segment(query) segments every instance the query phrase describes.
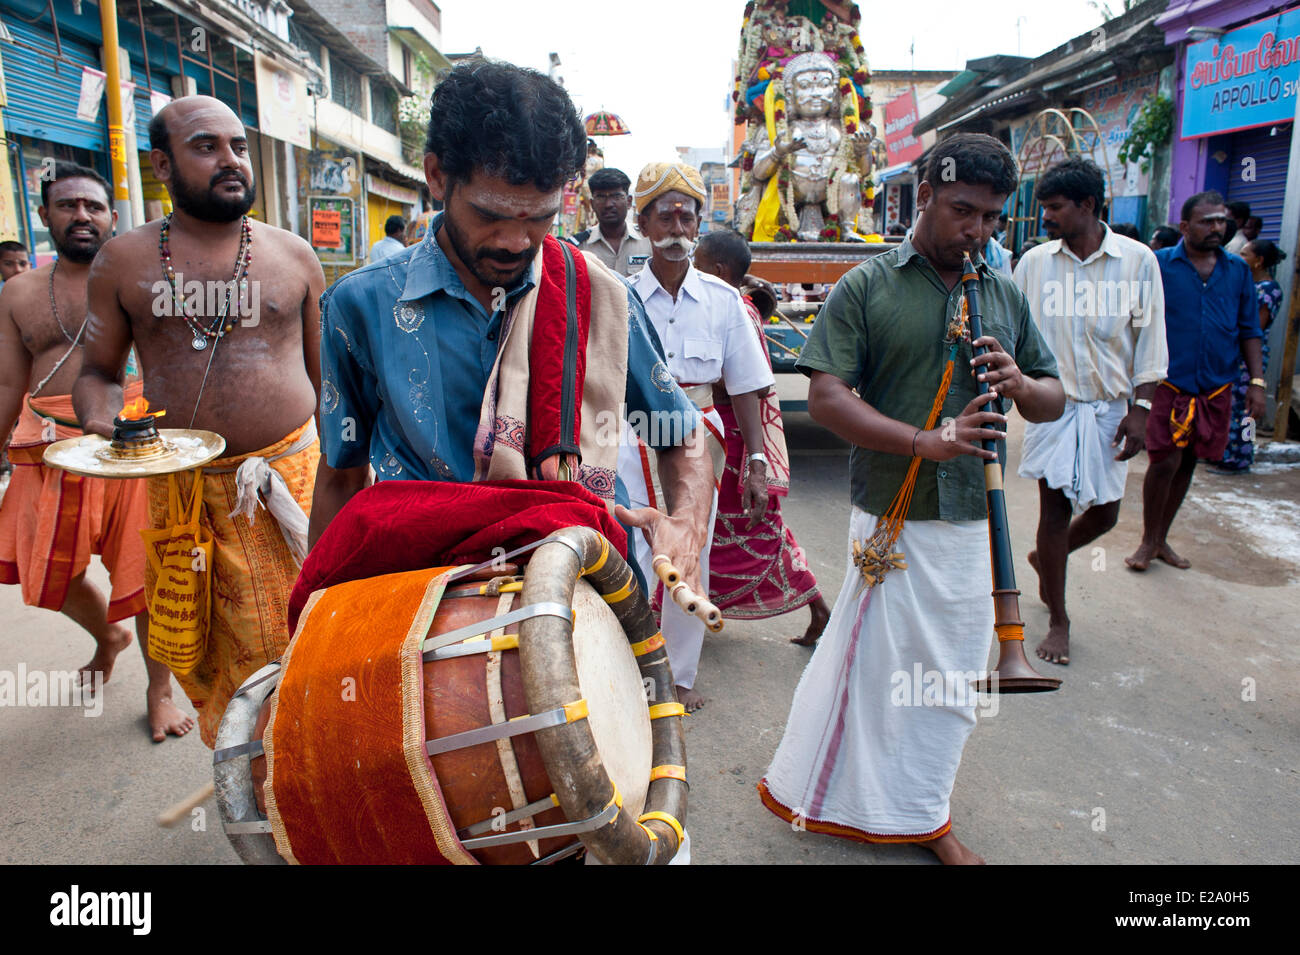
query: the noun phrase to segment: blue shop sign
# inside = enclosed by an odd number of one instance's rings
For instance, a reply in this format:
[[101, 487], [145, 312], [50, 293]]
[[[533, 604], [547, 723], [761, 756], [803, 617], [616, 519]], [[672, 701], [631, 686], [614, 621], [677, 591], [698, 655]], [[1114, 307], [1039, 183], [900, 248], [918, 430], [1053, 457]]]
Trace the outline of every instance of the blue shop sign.
[[1186, 58], [1181, 138], [1201, 137], [1295, 120], [1297, 89], [1300, 85], [1300, 6], [1232, 30], [1221, 37], [1188, 46]]

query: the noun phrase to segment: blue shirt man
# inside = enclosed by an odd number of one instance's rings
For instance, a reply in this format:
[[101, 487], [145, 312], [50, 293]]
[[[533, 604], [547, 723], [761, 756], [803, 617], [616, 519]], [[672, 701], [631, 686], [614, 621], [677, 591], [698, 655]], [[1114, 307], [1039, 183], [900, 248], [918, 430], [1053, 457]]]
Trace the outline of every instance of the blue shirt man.
[[1166, 380], [1182, 391], [1194, 394], [1207, 394], [1238, 376], [1242, 341], [1262, 338], [1254, 283], [1249, 267], [1237, 256], [1218, 249], [1214, 268], [1208, 279], [1203, 279], [1187, 256], [1184, 239], [1175, 246], [1156, 251], [1164, 288], [1169, 365]]
[[1189, 197], [1183, 204], [1179, 226], [1184, 238], [1174, 246], [1156, 251], [1164, 289], [1166, 334], [1169, 356], [1167, 375], [1151, 401], [1145, 435], [1149, 466], [1143, 482], [1143, 541], [1125, 563], [1133, 570], [1145, 572], [1154, 558], [1182, 570], [1191, 565], [1168, 545], [1167, 535], [1190, 485], [1197, 460], [1220, 461], [1230, 436], [1232, 398], [1227, 386], [1238, 378], [1239, 361], [1244, 361], [1251, 379], [1246, 394], [1246, 412], [1257, 420], [1266, 410], [1260, 328], [1253, 279], [1243, 260], [1222, 250], [1227, 215], [1222, 194], [1209, 190]]
[[[378, 479], [470, 481], [474, 476], [473, 446], [485, 390], [496, 356], [504, 312], [534, 285], [529, 271], [507, 291], [491, 313], [469, 293], [436, 238], [442, 216], [437, 217], [422, 243], [342, 277], [321, 298], [321, 449], [329, 466], [340, 470], [371, 464]], [[628, 367], [625, 397], [627, 414], [642, 412], [646, 420], [681, 420], [687, 433], [699, 424], [699, 412], [667, 372], [660, 344], [635, 293], [628, 288]], [[626, 490], [616, 484], [616, 501], [627, 505]], [[662, 429], [664, 442], [674, 438]]]

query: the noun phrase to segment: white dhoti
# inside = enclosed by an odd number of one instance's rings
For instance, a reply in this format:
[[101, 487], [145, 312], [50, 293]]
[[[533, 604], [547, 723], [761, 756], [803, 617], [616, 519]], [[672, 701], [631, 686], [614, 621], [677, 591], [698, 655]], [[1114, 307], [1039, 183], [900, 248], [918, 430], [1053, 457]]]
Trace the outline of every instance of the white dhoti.
[[1077, 402], [1067, 399], [1063, 415], [1055, 421], [1026, 424], [1019, 475], [1034, 480], [1045, 479], [1049, 487], [1062, 491], [1072, 502], [1074, 513], [1079, 514], [1093, 506], [1123, 499], [1128, 462], [1114, 460], [1119, 449], [1110, 444], [1128, 409], [1127, 400]]
[[[706, 630], [705, 621], [694, 615], [688, 614], [665, 596], [662, 602], [660, 623], [675, 684], [688, 689], [693, 688]], [[668, 509], [658, 485], [653, 456], [637, 440], [630, 428], [625, 425], [623, 443], [620, 448], [618, 473], [629, 495], [629, 508], [654, 507], [666, 513]], [[723, 426], [717, 411], [710, 405], [701, 410], [711, 438], [707, 448], [699, 447], [699, 452], [712, 454], [715, 464], [715, 485], [707, 527], [712, 528], [716, 517], [718, 502], [716, 482], [720, 469]], [[634, 527], [629, 535], [629, 556], [636, 560], [649, 589], [653, 590], [658, 580], [652, 566], [653, 553], [644, 532]], [[709, 534], [699, 556], [701, 594], [709, 593], [709, 555], [713, 537]]]
[[853, 507], [846, 577], [825, 631], [796, 689], [784, 735], [760, 788], [767, 808], [803, 829], [873, 842], [923, 841], [941, 836], [950, 828], [949, 799], [966, 740], [976, 723], [974, 682], [986, 672], [994, 622], [987, 522], [914, 521], [905, 524], [898, 545], [909, 566], [889, 573], [882, 583], [866, 591], [851, 555], [851, 540], [868, 538], [879, 519]]

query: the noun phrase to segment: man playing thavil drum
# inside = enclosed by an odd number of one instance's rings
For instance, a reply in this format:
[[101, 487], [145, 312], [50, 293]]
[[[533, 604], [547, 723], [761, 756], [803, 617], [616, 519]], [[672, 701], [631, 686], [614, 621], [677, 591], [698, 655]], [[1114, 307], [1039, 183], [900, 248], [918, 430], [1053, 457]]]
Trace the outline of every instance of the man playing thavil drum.
[[[42, 179], [40, 215], [59, 254], [57, 261], [9, 279], [0, 297], [0, 437], [14, 433], [8, 451], [16, 469], [0, 510], [0, 583], [21, 584], [25, 603], [61, 612], [87, 630], [97, 642], [96, 652], [82, 670], [88, 683], [98, 671], [107, 682], [118, 654], [131, 642], [131, 632], [121, 622], [134, 616], [142, 650], [146, 647], [145, 553], [138, 531], [147, 521], [146, 491], [142, 481], [84, 477], [44, 465], [43, 454], [51, 442], [81, 435], [70, 393], [82, 365], [87, 321], [87, 283], [93, 259], [111, 235], [116, 220], [108, 183], [94, 170], [68, 163], [57, 163], [50, 178]], [[168, 733], [183, 735], [193, 727], [193, 720], [173, 704], [170, 670], [146, 654], [148, 719], [154, 741], [162, 741]], [[91, 553], [100, 555], [110, 575], [111, 591], [107, 598], [85, 576]]]
[[[949, 799], [965, 742], [976, 722], [971, 678], [985, 670], [994, 620], [983, 460], [997, 459], [977, 442], [1002, 438], [995, 426], [1007, 420], [978, 396], [973, 370], [987, 381], [990, 394], [1011, 397], [1027, 421], [1053, 420], [1062, 413], [1064, 398], [1053, 358], [1032, 321], [1027, 301], [1013, 283], [979, 259], [1016, 180], [1016, 164], [1006, 147], [986, 134], [958, 134], [938, 144], [919, 189], [917, 227], [899, 247], [860, 264], [837, 284], [819, 316], [797, 366], [811, 377], [808, 408], [815, 419], [851, 443], [852, 505], [848, 571], [829, 624], [796, 690], [784, 736], [759, 791], [769, 810], [805, 829], [867, 842], [917, 842], [949, 864], [982, 862], [951, 833]], [[985, 336], [972, 343], [963, 341], [962, 254], [972, 256], [982, 279]], [[905, 517], [900, 536], [880, 542], [875, 531]], [[989, 352], [972, 361], [972, 345], [987, 345]]]
[[[672, 513], [616, 508], [621, 521], [650, 533], [656, 552], [670, 555], [690, 585], [698, 590], [698, 553], [707, 540], [712, 484], [708, 454], [692, 446], [700, 415], [669, 374], [638, 297], [596, 259], [546, 236], [561, 205], [563, 187], [585, 162], [586, 135], [564, 89], [539, 73], [502, 63], [478, 61], [453, 69], [434, 92], [424, 164], [431, 194], [446, 205], [421, 244], [348, 275], [332, 286], [322, 300], [322, 432], [324, 451], [319, 467], [310, 528], [313, 545], [348, 501], [366, 486], [371, 466], [379, 481], [471, 481], [487, 479], [574, 480], [611, 507], [628, 501], [616, 474], [622, 404], [665, 426], [651, 430], [662, 438], [661, 471]], [[589, 309], [585, 350], [570, 349], [566, 335], [548, 339], [556, 313], [563, 323], [566, 297]], [[539, 399], [562, 420], [534, 415]]]
[[[280, 656], [287, 643], [287, 601], [306, 547], [305, 532], [318, 452], [314, 421], [318, 375], [318, 300], [325, 282], [318, 258], [302, 238], [248, 218], [256, 190], [244, 126], [227, 105], [207, 96], [177, 98], [155, 116], [150, 126], [152, 171], [170, 193], [176, 210], [164, 220], [142, 226], [105, 244], [92, 268], [85, 364], [73, 392], [77, 412], [87, 431], [111, 437], [115, 415], [123, 406], [120, 372], [132, 342], [138, 351], [150, 405], [169, 412], [168, 424], [217, 432], [226, 439], [225, 455], [202, 469], [202, 524], [216, 544], [210, 571], [211, 610], [206, 651], [194, 670], [177, 678], [198, 710], [202, 739], [211, 747], [229, 698], [249, 674]], [[165, 527], [170, 478], [154, 477], [148, 485], [151, 527]], [[195, 471], [175, 475], [178, 497], [191, 500]], [[153, 607], [155, 582], [151, 567], [145, 583]], [[300, 525], [300, 541], [287, 529]]]

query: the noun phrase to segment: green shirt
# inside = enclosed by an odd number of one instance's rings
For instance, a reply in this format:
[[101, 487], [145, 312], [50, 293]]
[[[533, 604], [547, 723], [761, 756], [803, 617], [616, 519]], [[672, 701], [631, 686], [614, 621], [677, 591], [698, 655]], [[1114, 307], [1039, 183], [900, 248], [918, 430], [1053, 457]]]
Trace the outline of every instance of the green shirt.
[[[923, 428], [940, 383], [951, 346], [943, 343], [948, 323], [961, 306], [961, 282], [948, 291], [938, 274], [907, 237], [897, 248], [873, 257], [856, 266], [837, 283], [820, 312], [796, 367], [807, 375], [820, 370], [834, 375], [856, 390], [862, 399], [886, 416]], [[1011, 279], [978, 262], [984, 334], [995, 337], [1028, 377], [1058, 377], [1055, 360], [1033, 322], [1027, 300]], [[922, 461], [907, 520], [983, 520], [987, 515], [982, 459], [962, 454], [946, 462]], [[850, 454], [851, 492], [853, 504], [872, 515], [883, 515], [905, 479], [911, 458], [854, 447]], [[940, 421], [955, 418], [978, 393], [970, 365], [972, 351], [968, 341], [958, 346], [952, 381], [940, 414]]]

